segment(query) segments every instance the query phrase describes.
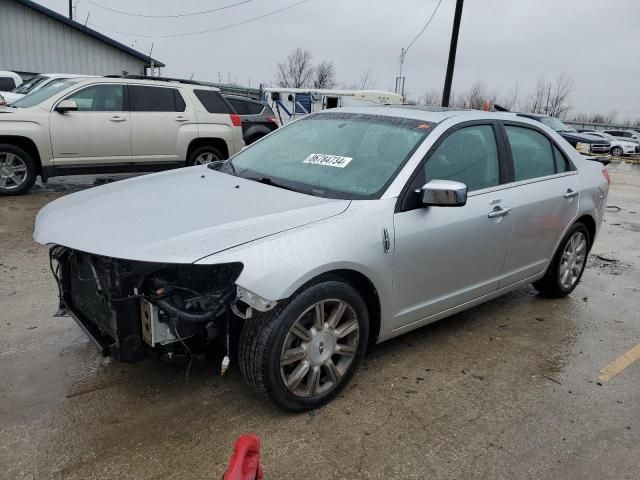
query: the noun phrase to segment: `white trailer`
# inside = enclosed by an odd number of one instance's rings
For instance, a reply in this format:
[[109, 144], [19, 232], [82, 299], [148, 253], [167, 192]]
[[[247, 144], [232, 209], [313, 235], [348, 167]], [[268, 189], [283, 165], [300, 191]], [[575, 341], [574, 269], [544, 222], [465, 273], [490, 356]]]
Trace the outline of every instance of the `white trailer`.
[[402, 96], [392, 92], [373, 90], [312, 89], [276, 87], [268, 87], [263, 89], [263, 98], [277, 114], [281, 123], [285, 124], [294, 119], [318, 111], [346, 106], [361, 106], [398, 105], [402, 104]]

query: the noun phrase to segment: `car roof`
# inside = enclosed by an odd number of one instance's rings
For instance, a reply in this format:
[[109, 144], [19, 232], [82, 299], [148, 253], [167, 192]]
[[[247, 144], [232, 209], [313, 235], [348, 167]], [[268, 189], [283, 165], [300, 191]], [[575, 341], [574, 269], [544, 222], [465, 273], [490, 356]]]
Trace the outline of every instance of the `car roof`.
[[205, 85], [184, 83], [177, 80], [155, 80], [151, 77], [147, 78], [136, 78], [114, 77], [87, 77], [74, 85], [75, 87], [93, 83], [122, 83], [138, 85], [142, 84], [145, 85], [166, 86], [177, 87], [190, 87], [196, 89], [201, 89], [215, 91], [220, 91], [220, 89], [218, 88]]
[[[388, 106], [373, 106], [351, 107], [344, 107], [328, 110], [330, 112], [338, 112], [378, 115], [421, 120], [433, 123], [439, 123], [450, 118], [458, 117], [462, 120], [491, 119], [500, 120], [514, 120], [515, 114], [508, 112], [492, 112], [476, 110], [451, 109], [442, 107], [428, 106], [398, 105], [396, 106], [390, 105]], [[520, 117], [519, 121], [535, 123], [535, 121]], [[326, 109], [318, 113], [327, 112]]]

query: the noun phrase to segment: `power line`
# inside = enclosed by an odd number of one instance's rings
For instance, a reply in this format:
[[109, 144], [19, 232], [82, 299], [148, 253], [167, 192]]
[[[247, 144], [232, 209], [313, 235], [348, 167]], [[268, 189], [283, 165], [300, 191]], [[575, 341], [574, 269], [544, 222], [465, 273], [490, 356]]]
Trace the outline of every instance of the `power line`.
[[88, 3], [94, 6], [111, 12], [129, 16], [149, 18], [173, 18], [186, 17], [206, 14], [223, 10], [251, 2], [253, 0], [244, 0], [235, 3], [212, 9], [205, 10], [187, 13], [167, 15], [152, 15], [137, 13], [123, 11], [108, 7], [100, 4], [91, 0], [84, 0]]
[[409, 49], [418, 39], [426, 30], [429, 25], [433, 19], [440, 6], [443, 0], [439, 0], [432, 14], [424, 26], [421, 30], [411, 42], [404, 50], [405, 54]]
[[281, 8], [262, 15], [250, 18], [246, 20], [222, 26], [204, 30], [189, 32], [170, 34], [158, 34], [152, 35], [131, 33], [114, 30], [92, 23], [93, 26], [100, 29], [127, 36], [150, 38], [171, 38], [197, 35], [224, 30], [256, 21], [279, 13], [290, 9], [302, 4], [306, 3], [311, 0], [303, 0], [298, 2]]

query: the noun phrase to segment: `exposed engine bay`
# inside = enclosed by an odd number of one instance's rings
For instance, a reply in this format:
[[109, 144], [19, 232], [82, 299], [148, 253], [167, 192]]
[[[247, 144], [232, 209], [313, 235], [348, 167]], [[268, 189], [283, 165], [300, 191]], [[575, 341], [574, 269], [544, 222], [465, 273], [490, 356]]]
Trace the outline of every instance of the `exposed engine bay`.
[[50, 266], [58, 284], [60, 297], [60, 316], [67, 311], [99, 347], [105, 356], [112, 356], [121, 361], [130, 362], [141, 360], [151, 351], [170, 354], [204, 350], [222, 336], [226, 336], [228, 349], [229, 322], [232, 315], [251, 315], [251, 308], [238, 297], [238, 288], [235, 283], [243, 268], [242, 263], [230, 263], [215, 265], [171, 264], [134, 261], [94, 255], [60, 246], [50, 248]]

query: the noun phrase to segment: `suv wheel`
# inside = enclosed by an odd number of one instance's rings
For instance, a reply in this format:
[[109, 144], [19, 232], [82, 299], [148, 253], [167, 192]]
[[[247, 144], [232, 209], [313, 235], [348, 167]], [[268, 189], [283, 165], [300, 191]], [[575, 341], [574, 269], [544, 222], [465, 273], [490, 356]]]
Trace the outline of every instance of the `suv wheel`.
[[544, 277], [540, 280], [534, 283], [534, 287], [541, 293], [546, 296], [554, 298], [564, 297], [572, 292], [578, 284], [584, 271], [590, 246], [589, 232], [583, 223], [577, 222], [565, 236], [548, 269]]
[[618, 146], [611, 148], [611, 154], [614, 156], [621, 156], [623, 155], [623, 151], [622, 147]]
[[9, 144], [0, 144], [0, 195], [18, 195], [24, 193], [32, 187], [37, 177], [37, 171], [35, 162], [27, 152], [20, 148]]
[[277, 306], [274, 310], [253, 316], [245, 322], [240, 339], [239, 364], [244, 377], [251, 387], [268, 398], [280, 408], [295, 411], [301, 411], [313, 409], [329, 402], [348, 384], [364, 355], [367, 345], [369, 322], [367, 309], [361, 297], [353, 287], [341, 281], [330, 280], [315, 284], [302, 291], [290, 300]]
[[187, 161], [187, 166], [202, 165], [217, 161], [221, 161], [225, 159], [218, 149], [214, 147], [210, 146], [204, 146], [196, 149], [192, 152]]

